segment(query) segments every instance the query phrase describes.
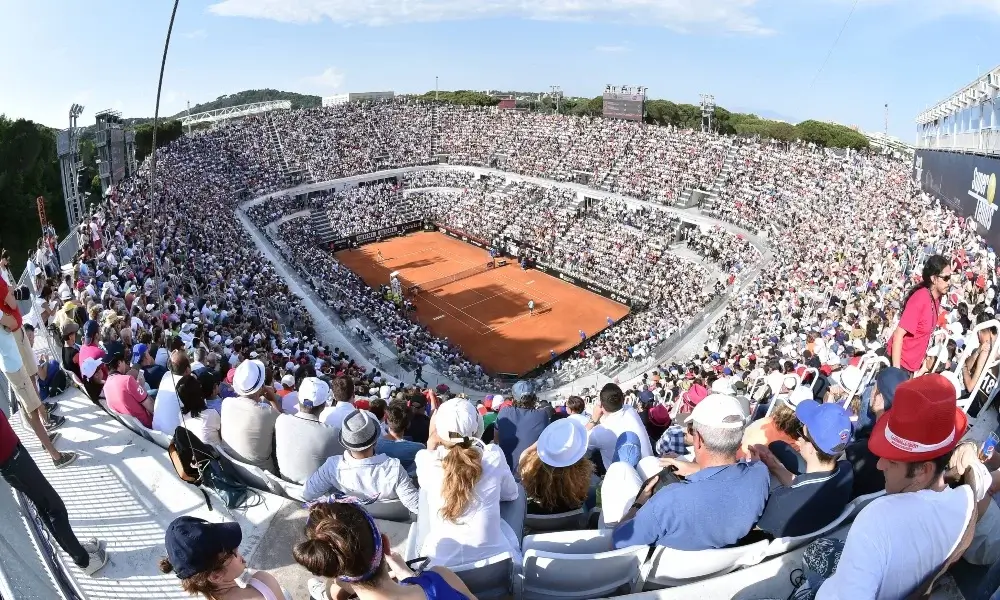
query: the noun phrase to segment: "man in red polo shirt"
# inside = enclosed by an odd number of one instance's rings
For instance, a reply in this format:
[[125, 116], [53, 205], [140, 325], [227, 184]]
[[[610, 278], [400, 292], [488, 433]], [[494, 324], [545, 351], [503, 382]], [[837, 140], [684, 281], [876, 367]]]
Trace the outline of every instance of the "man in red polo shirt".
[[103, 543], [95, 538], [81, 544], [71, 528], [66, 507], [58, 494], [44, 476], [11, 427], [6, 415], [0, 410], [0, 475], [7, 483], [27, 497], [35, 506], [39, 516], [58, 544], [87, 575], [93, 575], [107, 563], [108, 556]]

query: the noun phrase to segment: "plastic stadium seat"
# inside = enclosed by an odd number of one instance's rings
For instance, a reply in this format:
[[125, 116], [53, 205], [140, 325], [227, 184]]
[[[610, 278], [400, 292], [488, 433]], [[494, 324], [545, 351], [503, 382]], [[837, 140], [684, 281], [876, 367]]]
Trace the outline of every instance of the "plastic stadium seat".
[[520, 565], [515, 564], [511, 553], [507, 552], [474, 562], [450, 568], [466, 585], [473, 594], [480, 600], [505, 600], [512, 595], [517, 599], [521, 597], [520, 586]]
[[537, 532], [543, 532], [576, 530], [580, 529], [584, 526], [587, 514], [582, 507], [575, 510], [556, 514], [542, 515], [526, 513], [524, 523], [526, 529]]
[[696, 551], [683, 551], [659, 546], [655, 547], [652, 555], [642, 569], [643, 589], [677, 586], [708, 578], [725, 574], [740, 568], [761, 563], [770, 542], [765, 540], [744, 546]]
[[416, 521], [416, 515], [410, 512], [407, 508], [399, 499], [395, 500], [378, 501], [365, 505], [365, 509], [376, 519], [395, 522], [408, 523]]
[[220, 455], [220, 461], [227, 461], [233, 469], [234, 473], [238, 474], [243, 483], [252, 488], [278, 495], [283, 495], [280, 487], [272, 483], [266, 474], [265, 470], [257, 466], [242, 462], [236, 459], [225, 450], [221, 445], [215, 446]]
[[281, 495], [290, 499], [303, 502], [304, 485], [299, 484], [287, 481], [265, 470], [262, 470], [264, 475], [268, 480], [272, 487], [276, 487], [282, 490]]
[[608, 551], [611, 547], [611, 532], [603, 532], [596, 530], [578, 530], [537, 534], [525, 536], [521, 546], [523, 551], [532, 550], [564, 554], [593, 554]]
[[805, 545], [813, 540], [823, 536], [835, 529], [845, 522], [852, 514], [852, 508], [850, 502], [843, 512], [829, 524], [816, 532], [799, 536], [778, 538], [771, 541], [767, 548], [764, 559], [780, 555]]
[[522, 569], [523, 585], [522, 597], [526, 600], [582, 600], [634, 592], [638, 591], [642, 564], [649, 551], [648, 546], [643, 545], [595, 553], [570, 554], [531, 549], [525, 551]]
[[158, 446], [164, 449], [167, 449], [172, 441], [172, 436], [155, 430], [145, 429], [145, 436]]
[[884, 489], [880, 491], [865, 495], [859, 496], [853, 500], [848, 504], [848, 508], [852, 511], [849, 518], [854, 518], [866, 506], [876, 499], [886, 494]]

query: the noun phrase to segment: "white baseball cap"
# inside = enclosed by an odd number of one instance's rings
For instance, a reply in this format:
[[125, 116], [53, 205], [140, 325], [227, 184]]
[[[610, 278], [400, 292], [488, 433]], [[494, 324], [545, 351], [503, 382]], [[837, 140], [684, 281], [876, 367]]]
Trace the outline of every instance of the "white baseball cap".
[[482, 417], [473, 403], [467, 399], [456, 397], [445, 402], [440, 406], [436, 414], [436, 430], [441, 439], [447, 443], [453, 443], [452, 433], [460, 437], [481, 438], [485, 428]]
[[298, 396], [299, 403], [308, 408], [311, 408], [326, 404], [329, 400], [330, 396], [330, 386], [324, 381], [315, 377], [306, 377], [302, 381], [299, 387]]
[[745, 425], [746, 416], [737, 400], [731, 396], [713, 393], [702, 400], [698, 403], [686, 421], [686, 423], [694, 422], [711, 427], [727, 429], [742, 429]]

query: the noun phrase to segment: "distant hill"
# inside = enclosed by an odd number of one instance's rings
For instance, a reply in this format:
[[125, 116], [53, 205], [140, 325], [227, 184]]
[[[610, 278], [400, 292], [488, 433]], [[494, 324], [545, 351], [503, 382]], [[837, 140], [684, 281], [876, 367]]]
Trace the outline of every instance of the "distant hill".
[[[246, 104], [276, 100], [287, 100], [291, 101], [293, 109], [319, 107], [321, 103], [321, 96], [307, 95], [270, 89], [263, 89], [259, 90], [246, 90], [232, 94], [220, 96], [216, 100], [195, 105], [190, 108], [191, 114]], [[189, 113], [186, 109], [166, 119], [180, 118]]]

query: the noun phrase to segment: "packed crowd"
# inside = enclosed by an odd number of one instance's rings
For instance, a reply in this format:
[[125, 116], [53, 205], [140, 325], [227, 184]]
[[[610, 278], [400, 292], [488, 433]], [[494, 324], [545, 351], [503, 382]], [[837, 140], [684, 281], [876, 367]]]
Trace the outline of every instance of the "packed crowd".
[[[735, 172], [725, 183], [715, 215], [769, 237], [778, 255], [710, 330], [716, 338], [689, 362], [663, 365], [624, 390], [613, 383], [553, 407], [539, 401], [530, 383], [476, 402], [393, 380], [320, 343], [308, 314], [233, 217], [237, 192], [266, 193], [280, 188], [274, 154], [251, 120], [179, 140], [161, 153], [156, 194], [142, 178], [125, 182], [80, 232], [84, 243], [67, 274], [35, 269], [33, 310], [22, 316], [15, 297], [25, 295], [6, 274], [0, 292], [0, 362], [34, 433], [57, 469], [73, 464], [75, 454], [58, 450], [59, 393], [71, 380], [106, 409], [174, 438], [184, 428], [204, 444], [303, 489], [311, 520], [292, 556], [317, 578], [310, 585], [313, 598], [430, 596], [475, 599], [452, 567], [507, 551], [520, 558], [524, 516], [584, 511], [568, 530], [602, 529], [609, 549], [657, 546], [695, 552], [813, 533], [838, 519], [859, 498], [886, 493], [858, 510], [845, 542], [820, 538], [807, 551], [797, 598], [907, 598], [955, 561], [988, 566], [1000, 558], [1000, 510], [992, 499], [1000, 456], [979, 452], [979, 440], [961, 441], [969, 424], [964, 407], [988, 407], [990, 389], [965, 403], [996, 368], [996, 256], [968, 223], [912, 189], [902, 165], [871, 155], [838, 156], [806, 147], [747, 142], [738, 147]], [[530, 239], [540, 259], [616, 282], [649, 306], [632, 321], [640, 339], [664, 335], [703, 305], [711, 291], [702, 268], [665, 252], [677, 224], [668, 214], [606, 200], [583, 212], [563, 190], [493, 179], [475, 182], [458, 175], [419, 175], [413, 185], [462, 184], [461, 194], [419, 194], [433, 219], [458, 220], [484, 239]], [[240, 527], [180, 517], [168, 527], [163, 571], [176, 573], [186, 591], [216, 598], [288, 598], [277, 579], [265, 572], [247, 573], [239, 552]], [[437, 341], [334, 260], [317, 255], [299, 219], [278, 229], [292, 259], [338, 309], [366, 314], [422, 362], [440, 360], [477, 375], [455, 350]], [[95, 574], [109, 559], [103, 542], [75, 538], [63, 505], [0, 415], [0, 474], [41, 506], [56, 540], [86, 574]], [[422, 139], [393, 132], [394, 124], [424, 110], [419, 105], [395, 104], [382, 116], [376, 106], [327, 112], [351, 123], [358, 141], [332, 136], [341, 160], [329, 169], [377, 167], [385, 157], [417, 157]], [[521, 143], [525, 153], [505, 152], [514, 168], [558, 178], [560, 164], [536, 149], [543, 143], [559, 144], [564, 126], [519, 113], [456, 108], [455, 113], [507, 120], [512, 131], [469, 155], [480, 160]], [[710, 227], [680, 235], [687, 245], [734, 278], [761, 259], [747, 241]], [[374, 501], [395, 501], [428, 521], [413, 525], [405, 554], [388, 547], [371, 512]], [[247, 211], [258, 226], [299, 205], [286, 198]], [[30, 349], [35, 330], [46, 328], [62, 347], [38, 361]], [[403, 561], [426, 556], [434, 569], [414, 573]], [[569, 153], [596, 170], [606, 167], [602, 156]], [[602, 509], [597, 523], [581, 516], [598, 505]], [[877, 356], [889, 363], [875, 373], [868, 369]], [[523, 511], [500, 511], [510, 502], [523, 504]], [[535, 120], [529, 136], [516, 127]], [[487, 215], [512, 210], [506, 221]]]

